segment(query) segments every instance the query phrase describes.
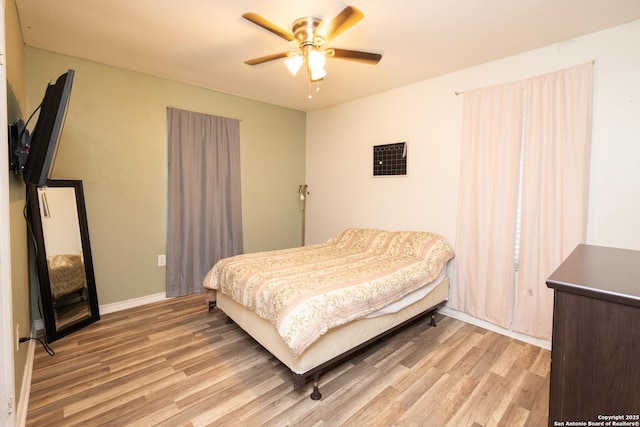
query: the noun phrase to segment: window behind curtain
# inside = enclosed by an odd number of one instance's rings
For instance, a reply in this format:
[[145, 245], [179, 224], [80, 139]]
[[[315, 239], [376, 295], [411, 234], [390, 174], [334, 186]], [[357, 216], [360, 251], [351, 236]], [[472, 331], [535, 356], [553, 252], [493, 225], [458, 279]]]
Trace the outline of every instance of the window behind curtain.
[[220, 259], [243, 252], [243, 241], [241, 205], [239, 120], [198, 113], [168, 107], [168, 170], [167, 259], [166, 292], [168, 297], [187, 295], [202, 290], [202, 281], [207, 271]]
[[456, 243], [456, 256], [451, 302], [453, 308], [508, 329], [545, 339], [551, 336], [553, 293], [546, 287], [545, 280], [577, 245], [586, 239], [588, 187], [592, 118], [592, 62], [583, 65], [518, 82], [466, 92], [464, 96], [461, 171]]

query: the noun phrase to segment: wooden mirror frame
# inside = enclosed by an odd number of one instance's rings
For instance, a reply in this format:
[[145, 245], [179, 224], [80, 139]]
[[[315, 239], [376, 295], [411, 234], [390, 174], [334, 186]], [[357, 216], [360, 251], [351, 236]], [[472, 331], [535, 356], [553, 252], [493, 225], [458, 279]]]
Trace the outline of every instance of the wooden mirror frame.
[[60, 187], [73, 188], [75, 192], [75, 199], [77, 208], [78, 220], [87, 289], [86, 295], [89, 308], [88, 315], [60, 328], [56, 323], [54, 301], [52, 295], [44, 233], [37, 185], [27, 183], [27, 221], [35, 249], [38, 283], [40, 295], [40, 303], [45, 331], [45, 335], [48, 342], [52, 342], [99, 320], [100, 318], [93, 265], [82, 181], [78, 180], [48, 180], [46, 187]]

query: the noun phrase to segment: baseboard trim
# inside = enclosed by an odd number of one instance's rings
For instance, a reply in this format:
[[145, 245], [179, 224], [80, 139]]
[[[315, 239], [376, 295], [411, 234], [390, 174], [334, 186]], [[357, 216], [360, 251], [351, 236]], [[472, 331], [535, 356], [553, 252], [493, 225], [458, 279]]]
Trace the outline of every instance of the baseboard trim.
[[[27, 350], [28, 354], [25, 365], [19, 399], [16, 411], [15, 426], [25, 426], [28, 409], [33, 367], [36, 341], [32, 339], [28, 341]], [[35, 321], [32, 327], [31, 334], [32, 338], [36, 336]]]
[[115, 303], [113, 303], [99, 306], [100, 314], [107, 314], [127, 309], [136, 307], [147, 304], [161, 301], [167, 299], [165, 291], [161, 293], [159, 293], [137, 298], [127, 300]]
[[[166, 293], [160, 293], [114, 303], [99, 306], [99, 313], [102, 315], [136, 307], [147, 304], [161, 301], [167, 299]], [[37, 319], [33, 321], [33, 327], [36, 332], [44, 330], [44, 325], [42, 319]]]
[[[448, 306], [444, 306], [438, 311], [442, 314], [506, 336], [549, 350], [551, 350], [551, 341], [533, 337], [500, 327], [489, 322], [481, 320], [462, 312], [452, 309]], [[101, 314], [107, 314], [147, 304], [161, 301], [167, 299], [166, 293], [163, 292], [110, 304], [102, 305], [99, 309]], [[43, 323], [41, 319], [38, 319], [33, 322], [34, 334], [31, 336], [36, 336], [34, 331], [43, 330]], [[30, 357], [33, 358], [34, 341], [30, 341]], [[29, 368], [29, 378], [31, 372]], [[31, 359], [31, 364], [33, 363], [33, 359]]]
[[448, 305], [438, 310], [442, 314], [474, 325], [509, 337], [527, 343], [549, 350], [551, 350], [551, 340], [545, 340], [533, 337], [500, 327], [489, 322], [481, 320], [462, 312], [452, 309]]

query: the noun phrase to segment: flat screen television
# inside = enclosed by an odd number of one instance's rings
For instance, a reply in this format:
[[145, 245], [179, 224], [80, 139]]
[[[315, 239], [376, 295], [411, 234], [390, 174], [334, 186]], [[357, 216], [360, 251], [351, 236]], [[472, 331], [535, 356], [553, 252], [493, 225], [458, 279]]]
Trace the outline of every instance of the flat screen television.
[[67, 110], [75, 71], [70, 69], [57, 79], [55, 83], [48, 85], [40, 107], [39, 117], [29, 138], [27, 131], [28, 155], [22, 171], [24, 182], [41, 186], [45, 186], [49, 177], [58, 147]]

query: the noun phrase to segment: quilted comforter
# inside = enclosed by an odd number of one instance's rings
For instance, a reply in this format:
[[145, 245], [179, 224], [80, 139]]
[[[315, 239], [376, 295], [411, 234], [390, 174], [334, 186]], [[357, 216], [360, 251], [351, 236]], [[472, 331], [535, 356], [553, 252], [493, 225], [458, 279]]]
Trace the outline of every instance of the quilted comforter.
[[69, 254], [52, 255], [48, 260], [48, 267], [50, 284], [52, 297], [54, 301], [78, 291], [86, 287], [86, 275], [84, 267], [84, 262], [81, 255]]
[[205, 277], [203, 284], [204, 290], [214, 290], [222, 293], [273, 324], [283, 339], [295, 354], [300, 354], [311, 344], [330, 329], [365, 316], [390, 304], [433, 281], [455, 253], [444, 237], [433, 233], [409, 231], [392, 231], [350, 228], [324, 243], [296, 248], [234, 256], [218, 261]]

